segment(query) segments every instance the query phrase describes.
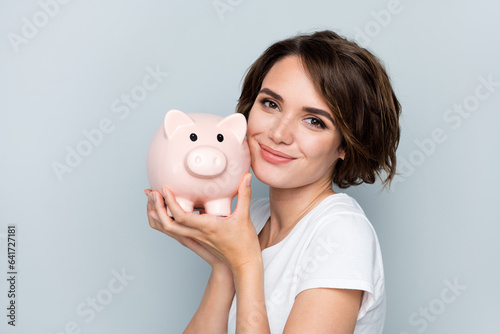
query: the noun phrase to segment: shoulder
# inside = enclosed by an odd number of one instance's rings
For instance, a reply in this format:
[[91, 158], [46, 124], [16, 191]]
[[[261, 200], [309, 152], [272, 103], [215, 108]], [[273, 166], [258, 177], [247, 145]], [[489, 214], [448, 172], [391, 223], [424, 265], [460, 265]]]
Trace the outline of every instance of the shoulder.
[[313, 222], [312, 227], [316, 232], [331, 234], [344, 238], [349, 236], [364, 240], [369, 239], [376, 239], [376, 235], [375, 230], [362, 209], [355, 199], [348, 195], [343, 193], [338, 193], [327, 198], [319, 205], [311, 220]]
[[307, 239], [304, 243], [304, 251], [301, 258], [307, 263], [320, 257], [322, 261], [317, 261], [323, 268], [317, 270], [318, 276], [338, 279], [343, 278], [342, 288], [358, 288], [362, 290], [373, 292], [375, 283], [383, 276], [383, 269], [382, 256], [376, 232], [359, 205], [353, 198], [344, 194], [336, 194], [329, 197], [319, 204], [314, 213], [310, 218], [305, 234]]
[[298, 293], [307, 289], [321, 287], [362, 290], [366, 292], [363, 297], [358, 318], [364, 317], [367, 312], [384, 312], [385, 289], [383, 263], [379, 242], [375, 230], [356, 200], [346, 194], [335, 194], [322, 201], [310, 218], [308, 228], [310, 233], [305, 244], [305, 249], [301, 257], [301, 266], [305, 268], [313, 268], [303, 277], [296, 292]]
[[343, 193], [337, 193], [328, 197], [321, 203], [322, 205], [321, 210], [325, 213], [335, 214], [348, 213], [360, 215], [366, 217], [364, 212], [361, 207], [355, 199], [347, 194]]

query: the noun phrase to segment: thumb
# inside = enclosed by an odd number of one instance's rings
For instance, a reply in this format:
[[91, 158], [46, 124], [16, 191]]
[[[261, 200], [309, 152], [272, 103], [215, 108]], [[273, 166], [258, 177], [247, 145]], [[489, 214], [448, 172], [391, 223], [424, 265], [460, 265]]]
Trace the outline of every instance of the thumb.
[[248, 173], [241, 180], [238, 190], [238, 198], [236, 208], [234, 213], [243, 214], [247, 214], [249, 213], [251, 198], [251, 186], [252, 174]]

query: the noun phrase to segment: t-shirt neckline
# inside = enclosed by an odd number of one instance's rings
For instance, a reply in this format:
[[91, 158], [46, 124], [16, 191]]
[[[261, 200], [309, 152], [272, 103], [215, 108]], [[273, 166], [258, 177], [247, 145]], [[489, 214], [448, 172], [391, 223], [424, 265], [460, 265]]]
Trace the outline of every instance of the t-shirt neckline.
[[[262, 251], [263, 257], [265, 252], [267, 254], [274, 253], [274, 250], [278, 250], [285, 244], [287, 239], [289, 239], [291, 235], [293, 235], [299, 225], [300, 225], [311, 215], [316, 211], [327, 203], [330, 198], [335, 197], [339, 195], [345, 195], [345, 193], [335, 193], [330, 195], [325, 198], [320, 202], [314, 208], [301, 218], [288, 234], [280, 241], [276, 244], [263, 249]], [[270, 211], [264, 218], [265, 222], [261, 229], [262, 230], [267, 223], [270, 217]]]

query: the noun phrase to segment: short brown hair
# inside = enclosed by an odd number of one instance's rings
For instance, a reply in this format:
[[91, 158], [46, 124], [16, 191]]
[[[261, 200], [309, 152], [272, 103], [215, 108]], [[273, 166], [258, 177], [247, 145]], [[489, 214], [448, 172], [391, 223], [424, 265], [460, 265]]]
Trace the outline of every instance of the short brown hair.
[[[326, 102], [333, 114], [336, 125], [342, 136], [342, 147], [345, 152], [344, 160], [338, 159], [332, 175], [332, 182], [341, 188], [347, 188], [352, 185], [358, 185], [364, 182], [371, 184], [375, 182], [377, 175], [382, 181], [384, 186], [388, 186], [396, 173], [396, 152], [400, 136], [399, 118], [401, 111], [401, 107], [391, 86], [390, 80], [383, 65], [379, 59], [367, 50], [331, 31], [320, 31], [312, 34], [298, 36], [280, 41], [270, 46], [250, 67], [244, 80], [242, 90], [237, 107], [237, 112], [244, 114], [247, 118], [261, 87], [264, 78], [275, 63], [286, 56], [298, 56], [302, 61], [316, 89]], [[385, 171], [385, 178], [380, 174]]]

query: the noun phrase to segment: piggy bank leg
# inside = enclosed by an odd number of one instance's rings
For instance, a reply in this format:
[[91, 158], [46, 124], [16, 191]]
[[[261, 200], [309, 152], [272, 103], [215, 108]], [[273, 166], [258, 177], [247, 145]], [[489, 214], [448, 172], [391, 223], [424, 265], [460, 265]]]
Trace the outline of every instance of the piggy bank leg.
[[229, 216], [231, 213], [231, 199], [229, 198], [225, 198], [223, 199], [219, 199], [206, 202], [204, 206], [206, 213], [214, 215], [223, 216]]
[[[185, 212], [193, 212], [194, 207], [194, 203], [191, 201], [186, 199], [180, 198], [176, 198], [176, 200]], [[168, 215], [172, 217], [173, 216], [169, 208], [167, 206], [167, 211]]]

